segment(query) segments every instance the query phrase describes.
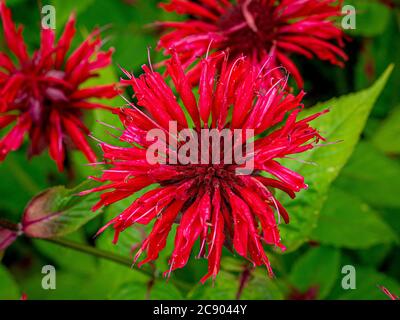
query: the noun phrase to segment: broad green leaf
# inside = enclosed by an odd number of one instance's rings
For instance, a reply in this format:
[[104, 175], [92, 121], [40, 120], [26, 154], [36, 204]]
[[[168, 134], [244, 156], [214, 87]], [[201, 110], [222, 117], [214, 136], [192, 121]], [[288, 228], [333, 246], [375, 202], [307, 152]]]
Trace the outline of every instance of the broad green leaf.
[[175, 287], [173, 283], [167, 282], [163, 279], [158, 280], [153, 285], [149, 285], [149, 283], [132, 282], [126, 282], [113, 293], [110, 297], [110, 299], [115, 300], [141, 300], [145, 299], [156, 300], [182, 300], [183, 297], [180, 291]]
[[396, 234], [400, 235], [400, 208], [384, 208], [379, 210], [382, 217], [386, 222], [396, 233]]
[[15, 300], [20, 298], [20, 294], [18, 286], [10, 272], [8, 271], [6, 267], [1, 264], [0, 265], [0, 300]]
[[214, 286], [211, 279], [204, 284], [197, 284], [188, 295], [188, 299], [199, 300], [209, 299], [212, 300], [232, 300], [236, 298], [237, 293], [239, 286], [239, 281], [238, 277], [234, 275], [224, 271], [220, 271], [214, 284]]
[[382, 124], [379, 128], [374, 134], [372, 138], [372, 143], [378, 148], [382, 151], [388, 154], [399, 154], [400, 152], [400, 105], [398, 105], [393, 111], [390, 115]]
[[[232, 300], [237, 298], [240, 284], [240, 275], [235, 275], [224, 271], [220, 271], [214, 283], [210, 279], [204, 284], [197, 283], [188, 294], [188, 299], [202, 300], [208, 299], [223, 300]], [[261, 268], [252, 271], [249, 280], [245, 285], [240, 296], [240, 299], [249, 300], [279, 300], [284, 298], [282, 284], [276, 279], [269, 278], [266, 271]]]
[[[356, 270], [356, 289], [352, 290], [351, 289], [347, 290], [342, 289], [337, 291], [340, 295], [333, 297], [334, 299], [347, 300], [389, 300], [390, 298], [385, 295], [378, 286], [382, 286], [386, 287], [389, 291], [398, 296], [400, 292], [400, 284], [394, 279], [390, 277], [371, 269], [360, 267], [355, 266]], [[340, 281], [337, 284], [338, 288], [340, 285]]]
[[97, 202], [98, 198], [96, 194], [91, 194], [84, 196], [79, 196], [78, 193], [85, 190], [89, 189], [94, 186], [89, 180], [72, 189], [67, 189], [61, 186], [51, 188], [34, 197], [29, 203], [26, 208], [22, 220], [23, 230], [26, 235], [36, 238], [47, 238], [60, 237], [66, 235], [75, 231], [89, 221], [97, 216], [101, 211], [92, 212], [91, 207]]
[[113, 294], [111, 294], [109, 298], [112, 300], [143, 300], [147, 298], [148, 290], [147, 285], [146, 283], [132, 282], [128, 282], [119, 287]]
[[[110, 294], [107, 296], [111, 299], [122, 299], [124, 300], [149, 298], [154, 299], [182, 299], [181, 293], [174, 287], [172, 278], [168, 283], [161, 276], [159, 282], [155, 283], [151, 290], [147, 290], [147, 283], [151, 280], [148, 275], [137, 270], [133, 269], [128, 266], [119, 265], [106, 260], [101, 260], [97, 274], [105, 275], [99, 280], [97, 276], [92, 279], [92, 284], [98, 282], [107, 283]], [[143, 241], [148, 233], [151, 226], [145, 228], [142, 226], [138, 225], [129, 228], [120, 234], [118, 244], [112, 244], [112, 240], [114, 235], [113, 230], [106, 230], [96, 243], [98, 247], [127, 258], [133, 262], [133, 257], [140, 245]], [[158, 274], [167, 270], [167, 257], [161, 253], [159, 258], [155, 263], [156, 268], [159, 270]], [[122, 205], [120, 203], [107, 214], [109, 218], [115, 215], [114, 210]], [[149, 265], [141, 267], [149, 271]], [[160, 263], [164, 265], [160, 269]], [[127, 201], [121, 202], [126, 203]]]
[[319, 104], [307, 110], [306, 115], [312, 114], [330, 108], [330, 112], [314, 121], [313, 126], [319, 129], [328, 142], [343, 141], [337, 144], [315, 148], [298, 157], [303, 160], [315, 162], [317, 166], [304, 163], [284, 163], [291, 168], [304, 176], [309, 188], [301, 192], [295, 200], [285, 200], [284, 204], [291, 216], [291, 223], [287, 225], [282, 225], [282, 238], [289, 252], [294, 250], [309, 239], [311, 231], [315, 228], [320, 211], [326, 198], [330, 186], [351, 155], [363, 129], [369, 114], [375, 102], [385, 85], [394, 66], [390, 66], [372, 87], [362, 91], [333, 99], [327, 102]]
[[29, 300], [85, 300], [92, 299], [92, 296], [87, 294], [85, 291], [87, 284], [87, 275], [77, 274], [76, 273], [63, 271], [56, 268], [56, 281], [55, 283], [56, 289], [51, 289], [47, 290], [42, 288], [43, 273], [42, 275], [40, 269], [35, 269], [35, 274], [24, 280], [20, 285], [23, 292], [27, 293]]
[[[71, 272], [82, 275], [88, 275], [96, 271], [96, 257], [69, 248], [63, 247], [57, 244], [50, 242], [37, 239], [33, 239], [33, 243], [35, 247], [39, 250], [41, 254], [47, 258], [59, 268], [63, 270]], [[85, 241], [82, 230], [78, 230], [78, 231], [67, 235], [65, 238], [69, 240], [81, 243], [85, 243]]]
[[[128, 281], [132, 284], [138, 282], [142, 287], [144, 281], [149, 281], [149, 276], [127, 266], [103, 259], [102, 258], [97, 269], [97, 273], [90, 281], [92, 286], [101, 286], [100, 290], [104, 290], [104, 284], [107, 289], [105, 293], [108, 297], [112, 297], [117, 289]], [[142, 225], [136, 225], [127, 229], [119, 235], [119, 239], [117, 243], [113, 245], [114, 231], [111, 227], [107, 229], [99, 235], [96, 241], [96, 247], [126, 258], [127, 259], [133, 261], [134, 254], [144, 239], [146, 233]], [[104, 219], [104, 223], [109, 221], [120, 213], [134, 201], [134, 200], [145, 191], [141, 191], [128, 198], [120, 201], [105, 209]]]
[[301, 292], [305, 292], [309, 289], [313, 288], [317, 289], [317, 299], [323, 299], [328, 295], [340, 273], [340, 251], [334, 248], [323, 246], [320, 247], [311, 249], [297, 260], [292, 269], [289, 279], [291, 285]]
[[86, 277], [86, 283], [85, 288], [82, 289], [84, 294], [90, 294], [95, 299], [118, 299], [113, 296], [118, 293], [122, 285], [128, 282], [133, 285], [137, 285], [141, 287], [146, 287], [147, 282], [150, 280], [150, 277], [126, 265], [119, 264], [108, 260], [102, 259], [97, 268], [91, 275]]
[[277, 277], [272, 279], [268, 276], [266, 271], [262, 267], [253, 271], [251, 277], [249, 281], [245, 286], [242, 293], [240, 298], [244, 300], [283, 300], [285, 297], [285, 287], [281, 278]]
[[[113, 298], [114, 291], [118, 291], [120, 286], [128, 282], [131, 284], [145, 282], [150, 280], [149, 275], [127, 265], [118, 264], [114, 262], [103, 259], [101, 259], [97, 268], [97, 272], [91, 279], [91, 285], [96, 286], [97, 283], [102, 286], [106, 284], [108, 297]], [[99, 238], [96, 242], [97, 247], [120, 256], [124, 257], [133, 264], [134, 255], [139, 247], [144, 238], [144, 231], [140, 226], [129, 228], [120, 234], [119, 240], [117, 244], [113, 244], [112, 241], [114, 235], [112, 230], [106, 230]], [[141, 267], [147, 272], [152, 269], [148, 265]], [[167, 268], [158, 268], [160, 272], [167, 270]], [[157, 259], [156, 264], [158, 265], [159, 261]], [[161, 256], [159, 260], [163, 260]]]
[[359, 199], [342, 190], [332, 188], [324, 207], [321, 212], [318, 223], [312, 234], [312, 238], [324, 244], [353, 249], [361, 249], [368, 248], [377, 244], [390, 243], [397, 241], [398, 237], [386, 223], [382, 220], [378, 214]]
[[152, 300], [181, 300], [184, 298], [183, 297], [179, 289], [170, 281], [166, 282], [166, 279], [162, 278], [159, 279], [152, 287], [149, 294], [149, 298]]
[[373, 246], [370, 248], [361, 250], [357, 250], [357, 255], [362, 263], [363, 264], [374, 268], [377, 269], [383, 264], [385, 260], [393, 249], [393, 245], [391, 244], [380, 244]]
[[[133, 255], [137, 250], [145, 239], [151, 230], [152, 226], [151, 224], [147, 226], [137, 224], [128, 228], [120, 234], [117, 243], [113, 245], [114, 230], [111, 228], [106, 229], [103, 233], [99, 235], [96, 245], [100, 248], [117, 253], [128, 258], [133, 256]], [[145, 188], [127, 198], [117, 202], [111, 206], [106, 208], [104, 221], [107, 222], [117, 216], [130, 205], [139, 197], [148, 191], [154, 188], [154, 184]]]
[[400, 166], [398, 162], [387, 157], [369, 143], [362, 142], [358, 144], [352, 156], [347, 164], [334, 184], [344, 190], [351, 190], [352, 194], [357, 196], [367, 203], [375, 207], [400, 208], [400, 198], [397, 191], [400, 190]]
[[244, 267], [246, 263], [247, 262], [242, 259], [242, 257], [233, 256], [232, 254], [227, 254], [229, 255], [223, 256], [221, 258], [221, 269], [228, 272], [233, 272], [237, 273], [238, 272], [242, 272]]

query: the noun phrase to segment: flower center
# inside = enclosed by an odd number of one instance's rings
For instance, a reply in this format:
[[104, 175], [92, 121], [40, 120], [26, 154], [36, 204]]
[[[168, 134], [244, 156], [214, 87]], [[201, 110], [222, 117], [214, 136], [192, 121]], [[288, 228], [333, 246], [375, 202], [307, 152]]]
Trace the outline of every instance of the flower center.
[[195, 179], [196, 181], [195, 185], [211, 190], [217, 185], [221, 185], [221, 181], [228, 184], [239, 183], [233, 166], [223, 165], [200, 165], [190, 165], [180, 166], [180, 170], [182, 173], [182, 180]]
[[[165, 164], [172, 165], [179, 174], [177, 179], [180, 181], [190, 179], [196, 179], [196, 185], [202, 185], [207, 188], [211, 188], [222, 181], [226, 183], [237, 183], [237, 175], [241, 173], [240, 169], [244, 168], [252, 172], [253, 168], [253, 162], [247, 160], [252, 152], [253, 148], [252, 142], [247, 141], [234, 130], [201, 129], [201, 133], [192, 132], [185, 141], [180, 140], [179, 145], [175, 148], [170, 149], [171, 154]], [[171, 150], [177, 150], [173, 153]], [[177, 181], [168, 181], [172, 183]]]
[[34, 69], [33, 72], [30, 65], [21, 70], [21, 73], [24, 77], [24, 85], [16, 93], [14, 100], [14, 105], [19, 109], [28, 111], [33, 121], [37, 125], [46, 125], [49, 117], [51, 108], [61, 107], [69, 101], [66, 95], [67, 88], [63, 84], [64, 72], [55, 70], [51, 70], [43, 74], [37, 74]]
[[233, 7], [224, 14], [220, 19], [218, 23], [220, 30], [226, 37], [227, 45], [231, 48], [234, 53], [242, 52], [249, 53], [267, 49], [268, 50], [272, 47], [274, 38], [274, 31], [277, 25], [273, 13], [274, 11], [272, 6], [257, 0], [247, 0]]

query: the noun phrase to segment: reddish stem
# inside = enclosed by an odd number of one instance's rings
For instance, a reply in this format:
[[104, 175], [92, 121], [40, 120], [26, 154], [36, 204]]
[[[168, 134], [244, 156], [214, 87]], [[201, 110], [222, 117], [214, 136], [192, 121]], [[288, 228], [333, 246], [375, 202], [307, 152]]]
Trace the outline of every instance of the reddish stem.
[[239, 283], [239, 287], [236, 295], [236, 299], [239, 300], [240, 300], [242, 294], [244, 289], [248, 283], [250, 279], [251, 273], [250, 267], [248, 266], [246, 266], [240, 277]]

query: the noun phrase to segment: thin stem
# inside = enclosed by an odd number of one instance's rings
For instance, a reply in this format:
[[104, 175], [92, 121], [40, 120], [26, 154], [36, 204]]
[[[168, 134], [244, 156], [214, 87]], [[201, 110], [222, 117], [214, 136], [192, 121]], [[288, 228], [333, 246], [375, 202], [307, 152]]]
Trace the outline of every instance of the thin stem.
[[[65, 239], [59, 238], [54, 238], [50, 239], [40, 239], [53, 243], [75, 250], [92, 255], [97, 257], [106, 259], [123, 265], [128, 266], [133, 268], [131, 260], [116, 254], [90, 246], [73, 241]], [[148, 270], [143, 269], [135, 268], [136, 270], [149, 276], [152, 276], [152, 272]]]
[[[65, 239], [57, 238], [51, 239], [40, 239], [75, 250], [85, 253], [117, 263], [133, 268], [137, 271], [153, 278], [154, 280], [154, 274], [151, 270], [141, 269], [134, 267], [131, 260], [121, 256], [90, 246], [73, 241]], [[171, 282], [178, 287], [185, 291], [188, 291], [192, 289], [191, 285], [185, 282], [175, 278], [176, 279], [171, 279]]]
[[[47, 239], [43, 239], [37, 238], [38, 240], [42, 240], [62, 246], [71, 249], [78, 251], [97, 257], [102, 258], [126, 266], [133, 268], [137, 271], [142, 273], [150, 277], [154, 280], [154, 274], [151, 270], [141, 269], [133, 266], [131, 259], [126, 258], [107, 251], [90, 246], [80, 243], [66, 239], [58, 238]], [[4, 219], [0, 219], [0, 227], [10, 230], [15, 231], [19, 231], [19, 225]], [[174, 284], [187, 292], [191, 289], [191, 285], [178, 279], [171, 279]]]
[[251, 276], [252, 270], [249, 265], [246, 265], [240, 277], [238, 290], [236, 294], [236, 300], [240, 300], [240, 299], [245, 288], [249, 281]]
[[4, 219], [0, 219], [0, 227], [2, 227], [9, 230], [14, 231], [19, 231], [19, 227], [18, 224], [12, 222]]

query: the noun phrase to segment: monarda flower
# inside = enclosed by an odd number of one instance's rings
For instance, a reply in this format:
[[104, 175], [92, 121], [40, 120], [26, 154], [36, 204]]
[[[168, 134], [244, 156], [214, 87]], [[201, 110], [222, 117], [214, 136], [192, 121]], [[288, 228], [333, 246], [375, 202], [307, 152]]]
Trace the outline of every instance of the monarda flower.
[[30, 56], [27, 51], [22, 34], [22, 27], [16, 28], [12, 20], [11, 13], [2, 0], [0, 6], [0, 13], [3, 25], [5, 42], [10, 52], [14, 55], [15, 59], [0, 51], [0, 129], [14, 125], [0, 141], [0, 161], [4, 160], [8, 153], [18, 149], [21, 145], [26, 134], [30, 137], [29, 156], [38, 155], [48, 146], [51, 158], [57, 163], [59, 170], [63, 169], [67, 146], [74, 147], [82, 151], [89, 161], [95, 161], [96, 158], [86, 139], [88, 131], [82, 120], [85, 110], [97, 108], [107, 108], [100, 103], [90, 102], [90, 98], [111, 98], [117, 95], [117, 91], [113, 85], [109, 85], [81, 88], [82, 84], [90, 78], [97, 76], [96, 71], [111, 64], [112, 48], [106, 52], [100, 51], [102, 42], [97, 29], [67, 58], [68, 52], [75, 33], [75, 17], [72, 15], [66, 25], [64, 32], [56, 43], [54, 31], [50, 29], [42, 29], [40, 48]]
[[[341, 1], [333, 0], [203, 0], [196, 1], [187, 0], [173, 0], [160, 5], [167, 11], [190, 16], [186, 20], [180, 21], [157, 23], [164, 29], [169, 30], [160, 38], [159, 45], [169, 55], [171, 47], [178, 51], [185, 67], [189, 67], [196, 58], [203, 55], [210, 49], [231, 50], [230, 56], [233, 60], [242, 54], [248, 56], [254, 64], [259, 64], [264, 61], [266, 56], [272, 56], [276, 66], [284, 66], [293, 76], [299, 87], [303, 87], [303, 81], [299, 71], [292, 59], [291, 55], [299, 55], [311, 59], [315, 57], [321, 60], [326, 60], [335, 65], [342, 66], [347, 57], [342, 49], [344, 34], [342, 30], [334, 24], [334, 18], [341, 15]], [[194, 82], [198, 78], [198, 70], [194, 69], [192, 76]]]
[[[100, 178], [94, 178], [104, 184], [81, 194], [106, 191], [92, 210], [110, 205], [151, 185], [157, 186], [145, 193], [99, 231], [111, 226], [115, 229], [114, 243], [118, 241], [118, 234], [133, 225], [154, 223], [152, 230], [135, 256], [135, 261], [145, 252], [146, 256], [139, 265], [155, 260], [166, 245], [166, 241], [174, 223], [178, 223], [173, 251], [169, 260], [170, 271], [186, 266], [194, 245], [199, 240], [199, 257], [208, 258], [208, 272], [202, 280], [216, 276], [219, 271], [221, 255], [224, 244], [257, 266], [265, 265], [272, 276], [271, 267], [263, 245], [274, 245], [283, 249], [278, 228], [280, 218], [289, 223], [288, 213], [274, 195], [274, 189], [280, 189], [294, 199], [296, 192], [307, 187], [302, 176], [281, 165], [277, 160], [311, 149], [322, 137], [308, 123], [321, 114], [298, 120], [303, 92], [295, 96], [285, 92], [287, 78], [274, 78], [267, 66], [260, 70], [243, 57], [231, 64], [225, 53], [203, 59], [200, 63], [201, 75], [197, 99], [177, 53], [167, 63], [168, 72], [177, 93], [169, 86], [170, 81], [148, 67], [143, 67], [144, 73], [138, 78], [126, 72], [129, 79], [122, 82], [132, 86], [137, 101], [118, 111], [124, 128], [119, 138], [125, 146], [116, 146], [100, 142], [107, 167]], [[187, 141], [170, 128], [173, 123], [179, 133], [191, 127], [188, 136], [192, 140], [200, 136], [200, 132], [213, 130], [243, 133], [243, 137], [249, 137], [246, 132], [253, 130], [253, 151], [244, 156], [252, 159], [253, 170], [247, 173], [236, 170], [246, 165], [235, 161], [227, 163], [221, 158], [234, 150], [221, 143], [216, 152], [221, 154], [219, 160], [211, 159], [197, 163], [182, 160], [182, 152], [186, 155]], [[167, 148], [158, 155], [165, 157], [165, 163], [149, 161], [149, 152], [156, 142], [148, 136], [154, 129], [165, 133]], [[215, 145], [199, 138], [197, 147], [203, 150], [204, 144], [215, 152]], [[248, 140], [244, 139], [234, 147]]]

